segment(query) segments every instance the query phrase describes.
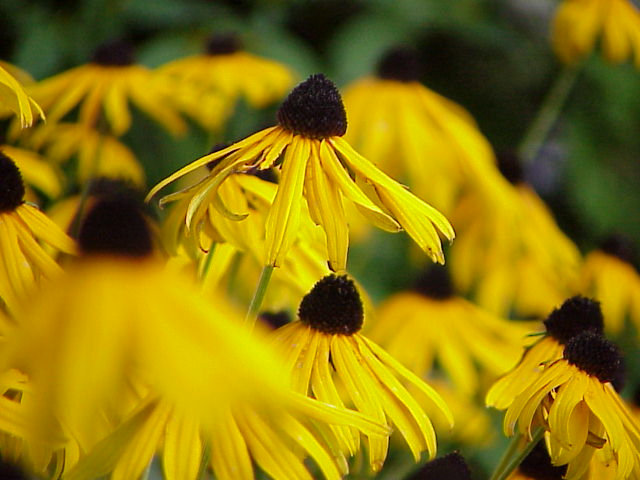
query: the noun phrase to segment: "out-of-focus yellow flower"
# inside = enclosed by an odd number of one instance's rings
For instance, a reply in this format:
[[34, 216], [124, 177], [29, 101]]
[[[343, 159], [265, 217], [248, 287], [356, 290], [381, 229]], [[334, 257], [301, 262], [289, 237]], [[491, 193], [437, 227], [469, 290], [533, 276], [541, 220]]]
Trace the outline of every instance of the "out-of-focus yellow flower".
[[[313, 478], [303, 460], [312, 459], [327, 480], [338, 480], [349, 471], [345, 457], [334, 451], [332, 433], [328, 425], [350, 425], [370, 434], [387, 434], [386, 427], [376, 424], [354, 411], [341, 410], [291, 392], [257, 409], [251, 403], [235, 403], [232, 409], [220, 413], [220, 420], [214, 429], [204, 429], [196, 416], [164, 402], [145, 399], [120, 426], [100, 441], [65, 477], [71, 480], [81, 480], [109, 474], [112, 480], [138, 479], [157, 451], [161, 455], [164, 477], [168, 480], [197, 480], [206, 460], [219, 480], [253, 480], [255, 476], [253, 463], [273, 478], [295, 478], [309, 480]], [[105, 462], [105, 451], [112, 453]]]
[[[314, 397], [323, 402], [343, 408], [345, 404], [353, 404], [357, 410], [383, 424], [389, 421], [405, 439], [416, 461], [425, 449], [432, 459], [436, 452], [436, 437], [430, 418], [418, 402], [403, 385], [401, 379], [414, 386], [438, 414], [443, 415], [451, 429], [453, 420], [448, 407], [436, 392], [375, 343], [358, 333], [363, 323], [363, 307], [354, 283], [345, 276], [330, 275], [320, 280], [301, 302], [298, 313], [299, 319], [276, 330], [273, 334], [275, 343], [285, 355], [287, 370], [292, 373], [292, 390]], [[369, 464], [373, 471], [380, 471], [387, 455], [389, 436], [368, 435]], [[360, 438], [356, 429], [343, 427], [334, 429], [340, 451], [354, 453], [360, 449]]]
[[7, 116], [3, 110], [7, 109], [17, 115], [20, 121], [20, 127], [25, 128], [31, 126], [38, 117], [44, 119], [45, 115], [36, 101], [27, 94], [17, 77], [22, 77], [23, 79], [30, 80], [28, 74], [5, 62], [0, 62], [0, 118]]
[[131, 404], [122, 400], [131, 396], [132, 389], [139, 389], [193, 415], [206, 429], [215, 427], [231, 404], [244, 401], [258, 409], [280, 399], [287, 390], [286, 377], [273, 351], [265, 346], [257, 331], [251, 336], [241, 326], [239, 316], [221, 297], [212, 302], [201, 297], [196, 286], [182, 277], [166, 271], [162, 262], [152, 254], [152, 243], [145, 220], [131, 205], [130, 200], [105, 199], [96, 204], [87, 217], [80, 232], [80, 247], [87, 256], [68, 268], [66, 274], [51, 282], [17, 315], [16, 327], [7, 338], [4, 365], [24, 371], [33, 383], [34, 407], [26, 417], [25, 424], [32, 438], [47, 439], [59, 424], [65, 427], [86, 451], [102, 438], [104, 430], [95, 420], [97, 415], [118, 419], [130, 412]]
[[21, 302], [25, 301], [42, 279], [53, 279], [63, 272], [53, 258], [44, 251], [38, 241], [43, 241], [61, 252], [75, 253], [75, 243], [38, 209], [24, 201], [25, 189], [20, 172], [13, 161], [6, 155], [0, 151], [0, 297], [9, 311], [14, 312]]
[[79, 106], [78, 122], [91, 129], [103, 127], [118, 137], [123, 134], [131, 127], [131, 115], [128, 105], [129, 101], [172, 133], [177, 134], [184, 132], [186, 125], [170, 103], [171, 90], [169, 84], [154, 76], [151, 70], [141, 65], [135, 64], [131, 46], [125, 42], [119, 41], [101, 46], [95, 53], [91, 62], [30, 85], [27, 89], [34, 99], [40, 103], [50, 122], [60, 122], [74, 107]]
[[607, 321], [606, 326], [609, 331], [619, 333], [624, 327], [625, 320], [627, 315], [640, 332], [640, 276], [632, 262], [632, 249], [628, 241], [618, 236], [612, 236], [604, 242], [600, 248], [589, 253], [585, 258], [580, 277], [579, 290], [586, 295], [597, 298], [601, 301], [604, 314]]
[[515, 365], [520, 357], [522, 348], [532, 341], [525, 336], [537, 329], [537, 322], [522, 322], [508, 321], [498, 317], [454, 294], [447, 272], [443, 267], [433, 266], [419, 279], [413, 291], [406, 291], [394, 294], [382, 302], [367, 334], [374, 341], [378, 343], [395, 358], [421, 378], [426, 378], [432, 373], [436, 363], [442, 368], [447, 378], [451, 380], [458, 392], [471, 397], [480, 391], [482, 379], [488, 376], [491, 382]]
[[594, 454], [599, 462], [616, 467], [616, 479], [638, 478], [640, 474], [640, 427], [616, 392], [612, 383], [616, 381], [620, 373], [621, 359], [616, 347], [602, 336], [593, 332], [582, 332], [569, 340], [565, 346], [562, 358], [544, 365], [541, 373], [516, 397], [506, 411], [504, 422], [505, 433], [510, 436], [517, 430], [521, 435], [530, 435], [533, 425], [545, 428], [550, 457], [554, 465], [567, 465], [566, 480], [579, 479], [587, 470]]
[[601, 38], [601, 45], [606, 59], [612, 62], [622, 62], [632, 57], [636, 66], [640, 69], [640, 12], [631, 0], [564, 0], [557, 10], [553, 24], [553, 46], [560, 59], [567, 63], [573, 63], [588, 54], [595, 48], [597, 40]]
[[92, 128], [82, 123], [52, 123], [42, 126], [29, 134], [25, 141], [28, 145], [43, 151], [47, 158], [59, 163], [65, 163], [73, 158], [77, 158], [77, 169], [75, 177], [80, 184], [97, 177], [123, 180], [141, 188], [145, 187], [145, 173], [134, 153], [114, 136], [100, 133], [97, 129]]
[[170, 82], [174, 82], [174, 93], [171, 99], [178, 107], [195, 120], [204, 128], [212, 131], [219, 130], [230, 115], [239, 99], [244, 97], [252, 107], [262, 108], [281, 99], [293, 84], [294, 76], [290, 69], [280, 63], [242, 51], [238, 38], [233, 35], [214, 35], [208, 39], [205, 53], [171, 61], [157, 70], [158, 76], [166, 76]]
[[344, 100], [348, 121], [348, 126], [345, 138], [355, 149], [389, 175], [401, 181], [407, 182], [415, 193], [448, 215], [462, 189], [469, 189], [497, 172], [494, 155], [488, 142], [479, 130], [470, 114], [459, 105], [430, 90], [419, 82], [419, 70], [417, 57], [408, 49], [396, 48], [386, 53], [378, 65], [377, 76], [362, 78], [344, 89]]
[[[346, 117], [340, 96], [335, 86], [319, 73], [298, 85], [289, 95], [278, 111], [279, 126], [268, 128], [217, 152], [207, 155], [174, 173], [154, 187], [149, 194], [148, 199], [173, 181], [213, 161], [219, 160], [207, 178], [177, 194], [165, 197], [164, 202], [188, 196], [190, 200], [185, 219], [187, 229], [199, 228], [211, 205], [234, 221], [239, 218], [220, 202], [219, 187], [234, 173], [266, 169], [276, 165], [281, 172], [278, 188], [266, 220], [265, 265], [280, 266], [298, 235], [302, 212], [302, 197], [306, 197], [311, 219], [322, 227], [326, 235], [329, 264], [333, 271], [345, 270], [349, 237], [349, 231], [343, 201], [343, 196], [356, 204], [360, 212], [377, 226], [389, 231], [396, 231], [403, 228], [434, 261], [443, 262], [444, 258], [438, 231], [450, 241], [454, 236], [453, 229], [445, 217], [378, 169], [341, 138], [346, 129]], [[356, 181], [368, 184], [366, 190], [361, 189]]]
[[450, 266], [456, 286], [460, 291], [471, 294], [478, 304], [503, 317], [510, 316], [514, 311], [517, 317], [543, 316], [555, 305], [574, 293], [573, 289], [579, 273], [580, 257], [578, 249], [557, 225], [549, 209], [531, 187], [523, 182], [516, 159], [502, 154], [500, 167], [514, 185], [510, 185], [505, 179], [500, 179], [492, 193], [471, 192], [462, 199], [451, 217], [458, 233], [458, 238], [450, 251]]
[[37, 203], [37, 195], [28, 187], [33, 187], [38, 191], [43, 193], [50, 199], [56, 199], [62, 192], [62, 175], [60, 171], [39, 154], [33, 151], [8, 145], [0, 145], [0, 150], [7, 156], [12, 159], [20, 171], [25, 184], [25, 200], [30, 202]]

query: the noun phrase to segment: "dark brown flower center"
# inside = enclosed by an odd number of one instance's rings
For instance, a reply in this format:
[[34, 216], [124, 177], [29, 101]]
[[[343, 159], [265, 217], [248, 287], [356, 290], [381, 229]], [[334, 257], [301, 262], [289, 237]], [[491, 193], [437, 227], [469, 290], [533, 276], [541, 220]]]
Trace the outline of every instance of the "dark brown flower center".
[[602, 334], [604, 325], [603, 318], [599, 302], [591, 299], [580, 296], [574, 296], [565, 301], [559, 308], [554, 309], [544, 322], [548, 334], [550, 335], [561, 344], [566, 344], [571, 338], [584, 331], [592, 331], [598, 334]]
[[284, 128], [292, 132], [309, 138], [318, 139], [344, 135], [347, 127], [346, 112], [340, 95], [336, 86], [322, 74], [315, 74], [295, 87], [279, 108], [277, 115], [279, 124]]
[[596, 377], [602, 382], [619, 382], [623, 367], [622, 357], [616, 345], [603, 336], [596, 333], [587, 331], [575, 336], [568, 341], [564, 350], [564, 358], [570, 363], [574, 365], [589, 375]]
[[108, 254], [136, 258], [148, 256], [152, 253], [152, 240], [149, 227], [142, 213], [138, 202], [128, 196], [123, 197], [114, 197], [101, 199], [88, 213], [81, 227], [78, 238], [79, 245], [84, 254]]
[[25, 189], [21, 174], [15, 163], [7, 155], [0, 151], [0, 213], [13, 211], [24, 202]]
[[599, 247], [600, 250], [608, 254], [616, 257], [626, 263], [633, 264], [635, 255], [634, 247], [629, 238], [621, 235], [614, 234], [606, 238]]
[[454, 291], [450, 276], [446, 267], [439, 265], [430, 265], [418, 278], [413, 287], [413, 290], [427, 297], [443, 300], [450, 298], [454, 295]]
[[380, 60], [377, 66], [377, 76], [382, 79], [399, 81], [400, 82], [411, 82], [419, 80], [421, 72], [420, 63], [417, 55], [415, 51], [409, 48], [403, 47], [396, 47], [386, 52]]
[[464, 459], [457, 450], [442, 457], [433, 460], [427, 463], [418, 471], [408, 478], [410, 480], [471, 480], [471, 472]]
[[106, 43], [98, 47], [94, 52], [92, 58], [92, 62], [104, 66], [128, 66], [135, 63], [135, 58], [132, 44], [124, 40], [117, 40], [112, 42]]
[[561, 480], [565, 474], [567, 469], [567, 465], [559, 466], [555, 466], [551, 464], [551, 460], [543, 441], [539, 441], [526, 458], [522, 462], [519, 467], [519, 471], [527, 477], [533, 480]]
[[364, 313], [362, 301], [353, 281], [346, 276], [328, 275], [317, 282], [312, 289], [303, 299], [299, 307], [298, 316], [302, 322], [319, 331], [329, 334], [351, 335], [359, 331], [363, 325]]
[[242, 49], [241, 41], [237, 35], [232, 33], [225, 33], [223, 34], [215, 34], [209, 37], [206, 43], [206, 53], [211, 56], [218, 55], [225, 55], [232, 54]]

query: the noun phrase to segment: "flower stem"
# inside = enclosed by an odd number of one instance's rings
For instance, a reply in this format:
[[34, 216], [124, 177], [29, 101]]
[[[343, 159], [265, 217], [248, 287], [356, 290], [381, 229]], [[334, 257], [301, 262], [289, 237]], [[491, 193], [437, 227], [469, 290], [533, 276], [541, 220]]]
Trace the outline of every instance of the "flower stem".
[[204, 440], [203, 443], [202, 453], [200, 465], [198, 474], [197, 479], [200, 480], [204, 479], [206, 474], [209, 462], [211, 458], [211, 445], [209, 440]]
[[274, 268], [272, 265], [265, 265], [262, 270], [259, 281], [250, 304], [245, 320], [245, 323], [251, 330], [256, 322], [258, 313], [260, 309], [270, 281]]
[[522, 435], [518, 434], [513, 437], [508, 447], [489, 480], [505, 480], [514, 471], [533, 449], [538, 442], [542, 439], [545, 430], [541, 427], [537, 427], [532, 436], [531, 441], [527, 443], [523, 449], [518, 453], [518, 447], [522, 437]]
[[201, 267], [198, 276], [199, 281], [202, 282], [206, 277], [210, 268], [214, 254], [216, 243], [212, 242], [206, 255], [204, 260], [201, 264]]
[[547, 94], [536, 116], [527, 131], [518, 148], [518, 153], [524, 165], [531, 164], [536, 158], [540, 150], [547, 140], [551, 130], [553, 128], [581, 70], [578, 66], [570, 65], [564, 67], [561, 71], [550, 90]]

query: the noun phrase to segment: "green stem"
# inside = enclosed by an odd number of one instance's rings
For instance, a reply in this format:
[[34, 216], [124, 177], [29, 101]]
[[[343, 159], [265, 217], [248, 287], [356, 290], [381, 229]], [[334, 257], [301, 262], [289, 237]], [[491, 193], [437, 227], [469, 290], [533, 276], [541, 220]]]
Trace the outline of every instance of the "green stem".
[[545, 430], [541, 427], [537, 427], [532, 436], [531, 441], [526, 444], [523, 450], [516, 454], [522, 435], [519, 434], [514, 436], [508, 448], [505, 452], [498, 465], [489, 480], [505, 480], [522, 462], [526, 458], [536, 445], [542, 438]]
[[197, 479], [200, 480], [204, 479], [211, 456], [211, 446], [209, 440], [204, 440], [203, 443], [202, 453], [200, 465], [198, 474]]
[[544, 100], [535, 118], [529, 127], [518, 149], [518, 153], [524, 165], [532, 163], [547, 140], [551, 130], [555, 124], [567, 99], [575, 84], [575, 82], [581, 69], [575, 66], [565, 66], [557, 78]]
[[207, 253], [205, 258], [201, 265], [201, 268], [199, 272], [198, 278], [201, 283], [206, 277], [212, 262], [216, 245], [216, 243], [212, 242], [208, 252]]
[[250, 304], [245, 320], [245, 325], [246, 323], [251, 330], [256, 322], [258, 313], [260, 309], [270, 281], [274, 268], [273, 266], [265, 265], [262, 270], [259, 281]]

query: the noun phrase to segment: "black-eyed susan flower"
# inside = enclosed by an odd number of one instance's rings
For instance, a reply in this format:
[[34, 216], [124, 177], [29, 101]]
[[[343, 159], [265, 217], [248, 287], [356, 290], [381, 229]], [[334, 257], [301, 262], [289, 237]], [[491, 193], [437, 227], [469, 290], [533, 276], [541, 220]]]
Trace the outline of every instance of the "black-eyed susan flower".
[[395, 358], [421, 378], [428, 378], [437, 363], [459, 392], [471, 397], [480, 390], [483, 377], [489, 376], [493, 380], [516, 364], [526, 343], [532, 343], [526, 336], [537, 328], [536, 322], [511, 322], [498, 317], [455, 294], [448, 272], [442, 266], [433, 266], [422, 274], [411, 291], [400, 292], [390, 296], [381, 303], [367, 333], [370, 338], [378, 343]]
[[501, 410], [507, 408], [522, 391], [538, 378], [546, 365], [562, 358], [562, 353], [567, 342], [573, 337], [585, 331], [603, 334], [604, 322], [599, 303], [591, 299], [579, 296], [575, 296], [568, 299], [552, 311], [544, 321], [546, 331], [542, 337], [530, 347], [526, 348], [518, 365], [507, 374], [494, 383], [487, 393], [486, 398], [486, 404]]
[[16, 76], [23, 76], [30, 79], [26, 74], [12, 65], [0, 61], [0, 118], [5, 117], [5, 109], [18, 116], [21, 128], [29, 127], [36, 121], [38, 117], [44, 119], [44, 114], [41, 108], [35, 100], [29, 96]]
[[14, 311], [22, 301], [26, 300], [42, 279], [53, 279], [63, 272], [56, 262], [43, 248], [39, 242], [45, 242], [63, 253], [75, 253], [75, 243], [36, 207], [24, 201], [25, 189], [20, 172], [13, 161], [6, 155], [0, 151], [0, 297], [8, 310]]
[[640, 276], [633, 263], [633, 249], [629, 240], [617, 234], [606, 239], [598, 249], [592, 251], [585, 257], [580, 276], [579, 290], [585, 294], [599, 299], [607, 322], [606, 326], [608, 331], [618, 333], [623, 329], [627, 316], [640, 331]]
[[212, 303], [199, 295], [197, 287], [184, 278], [166, 271], [158, 256], [154, 256], [147, 222], [129, 198], [102, 199], [89, 213], [80, 232], [79, 241], [84, 257], [67, 269], [66, 274], [49, 283], [16, 316], [16, 327], [7, 338], [3, 365], [19, 369], [28, 375], [33, 387], [34, 404], [25, 421], [32, 438], [46, 439], [61, 426], [78, 441], [85, 453], [104, 437], [105, 427], [95, 419], [105, 418], [116, 425], [135, 407], [136, 392], [142, 392], [192, 414], [207, 429], [213, 429], [230, 405], [244, 401], [258, 409], [279, 399], [287, 390], [285, 377], [273, 351], [267, 348], [256, 331], [251, 337], [242, 327], [236, 313], [222, 297]]
[[562, 358], [545, 365], [541, 373], [516, 397], [506, 411], [504, 421], [505, 433], [512, 436], [516, 430], [522, 435], [530, 435], [533, 427], [537, 425], [544, 428], [551, 461], [554, 465], [567, 465], [566, 480], [579, 479], [588, 469], [593, 455], [598, 461], [616, 468], [615, 479], [639, 478], [640, 472], [640, 427], [616, 392], [614, 385], [619, 379], [622, 360], [617, 347], [598, 333], [586, 331], [572, 337], [565, 346]]
[[640, 12], [631, 0], [564, 0], [558, 8], [553, 23], [553, 45], [557, 55], [565, 62], [572, 64], [594, 50], [599, 39], [605, 58], [612, 62], [622, 62], [631, 58], [640, 69]]
[[496, 173], [495, 158], [489, 143], [479, 130], [470, 114], [459, 105], [429, 89], [419, 82], [420, 73], [419, 62], [415, 53], [406, 48], [394, 48], [386, 53], [379, 62], [376, 75], [363, 78], [346, 87], [343, 95], [348, 121], [348, 127], [345, 138], [359, 152], [392, 177], [408, 183], [415, 193], [445, 213], [449, 213], [461, 190], [471, 187]]
[[78, 122], [90, 128], [104, 128], [118, 137], [129, 129], [131, 124], [131, 115], [128, 105], [129, 101], [173, 134], [182, 133], [185, 129], [184, 123], [169, 101], [171, 90], [168, 85], [155, 77], [150, 69], [135, 63], [132, 46], [124, 41], [115, 41], [101, 46], [95, 51], [91, 62], [30, 85], [26, 91], [43, 107], [49, 122], [59, 122], [75, 107], [79, 107]]
[[451, 217], [458, 233], [458, 239], [452, 247], [450, 253], [450, 264], [452, 275], [457, 289], [472, 296], [479, 305], [501, 316], [540, 317], [573, 293], [579, 271], [580, 257], [578, 249], [557, 225], [552, 213], [535, 191], [524, 180], [518, 158], [509, 154], [500, 154], [499, 167], [505, 178], [497, 180], [491, 193], [476, 191], [470, 192], [461, 199]]
[[232, 34], [214, 34], [206, 41], [206, 51], [201, 54], [174, 60], [160, 67], [157, 72], [159, 76], [164, 76], [175, 85], [172, 100], [178, 107], [195, 120], [205, 129], [214, 131], [219, 130], [230, 115], [239, 99], [244, 98], [253, 108], [262, 108], [281, 99], [292, 86], [294, 79], [292, 71], [281, 63], [252, 54], [242, 50], [239, 37]]
[[0, 150], [7, 156], [12, 159], [20, 171], [25, 184], [25, 200], [30, 202], [37, 203], [38, 197], [31, 187], [43, 194], [50, 199], [56, 199], [62, 192], [63, 184], [61, 172], [45, 158], [34, 151], [9, 145], [0, 145]]
[[451, 240], [454, 235], [452, 227], [443, 215], [382, 172], [370, 162], [355, 151], [342, 137], [346, 130], [346, 116], [340, 96], [335, 86], [323, 74], [316, 74], [300, 84], [291, 92], [278, 111], [278, 126], [265, 129], [220, 151], [207, 155], [174, 173], [154, 187], [149, 194], [148, 199], [173, 181], [213, 161], [220, 160], [207, 178], [179, 193], [191, 197], [185, 218], [187, 229], [198, 228], [211, 204], [230, 218], [236, 218], [219, 200], [219, 188], [232, 173], [257, 169], [261, 170], [276, 166], [280, 172], [278, 189], [266, 220], [265, 231], [265, 264], [269, 266], [281, 266], [290, 247], [297, 237], [302, 213], [302, 198], [306, 197], [310, 218], [322, 227], [326, 235], [329, 264], [334, 271], [343, 271], [346, 266], [349, 230], [343, 202], [345, 197], [356, 205], [359, 211], [377, 226], [389, 231], [404, 229], [434, 261], [444, 262], [439, 233]]
[[[299, 319], [273, 332], [275, 343], [282, 351], [286, 359], [286, 368], [292, 375], [293, 390], [341, 408], [347, 404], [380, 423], [390, 422], [405, 439], [416, 461], [425, 449], [432, 459], [436, 451], [436, 440], [431, 421], [419, 403], [405, 387], [403, 380], [414, 386], [439, 414], [443, 415], [451, 427], [453, 422], [449, 409], [436, 392], [375, 343], [358, 333], [363, 323], [363, 306], [353, 281], [344, 276], [331, 275], [321, 279], [303, 299], [298, 310]], [[388, 436], [368, 435], [369, 465], [374, 472], [380, 470], [387, 455]], [[340, 450], [353, 454], [360, 448], [359, 435], [355, 429], [341, 428], [335, 430]]]

